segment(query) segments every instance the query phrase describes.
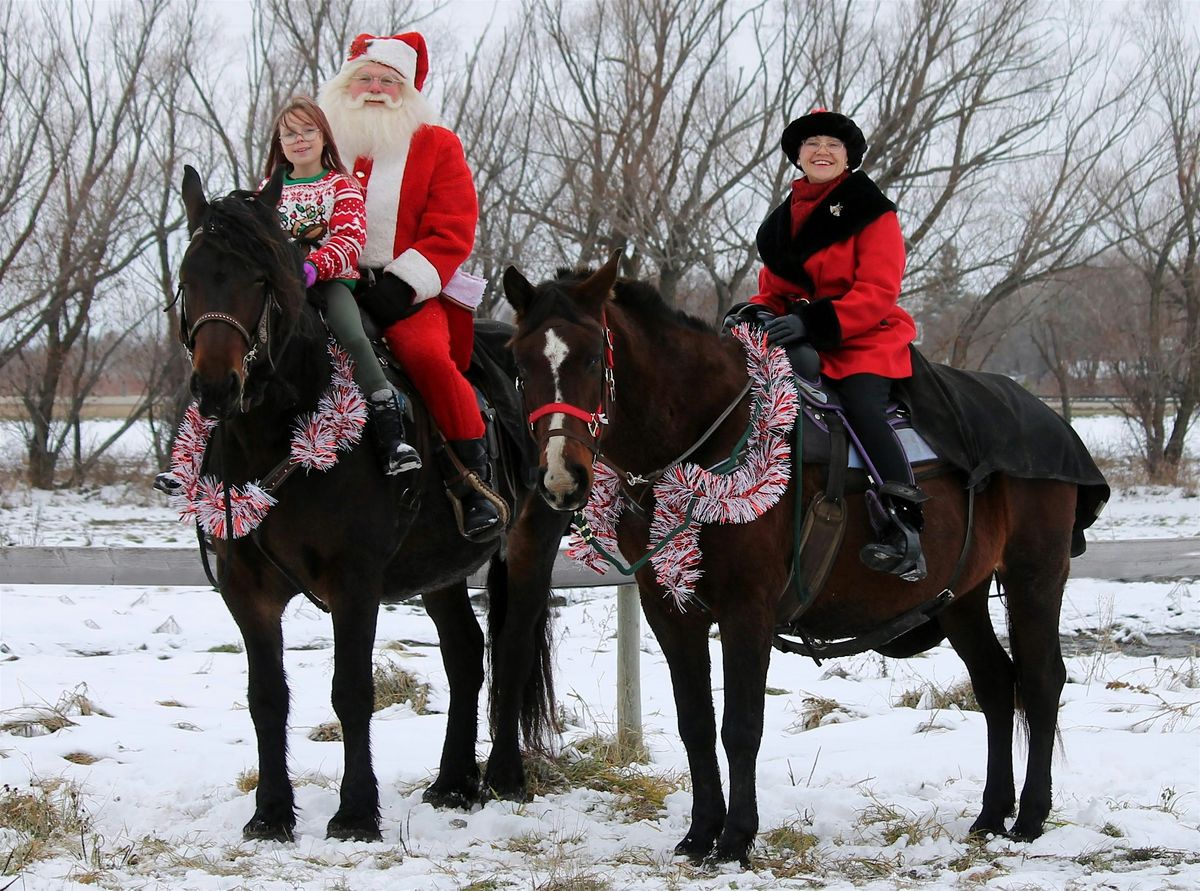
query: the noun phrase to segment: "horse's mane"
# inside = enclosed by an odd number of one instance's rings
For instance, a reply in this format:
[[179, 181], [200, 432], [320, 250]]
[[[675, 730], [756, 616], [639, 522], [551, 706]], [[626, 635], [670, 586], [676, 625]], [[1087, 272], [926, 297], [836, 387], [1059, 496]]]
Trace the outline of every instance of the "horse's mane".
[[[623, 308], [640, 318], [653, 328], [662, 324], [677, 325], [695, 330], [714, 332], [712, 326], [698, 318], [667, 304], [656, 287], [648, 281], [619, 279], [614, 284], [614, 301]], [[596, 270], [587, 268], [559, 268], [555, 279], [550, 283], [578, 284], [590, 277]]]
[[224, 197], [215, 199], [210, 203], [197, 232], [216, 242], [220, 249], [250, 268], [261, 268], [267, 281], [282, 304], [295, 306], [304, 294], [300, 275], [300, 256], [280, 225], [274, 209], [266, 213], [255, 192], [236, 190]]

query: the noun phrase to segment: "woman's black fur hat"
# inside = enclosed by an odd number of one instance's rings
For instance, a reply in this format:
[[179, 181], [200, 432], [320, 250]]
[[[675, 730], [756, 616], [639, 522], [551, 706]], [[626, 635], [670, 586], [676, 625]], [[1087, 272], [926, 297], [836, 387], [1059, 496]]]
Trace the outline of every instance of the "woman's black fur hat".
[[861, 130], [852, 119], [842, 114], [821, 109], [815, 109], [808, 114], [794, 120], [784, 129], [780, 142], [782, 150], [792, 163], [796, 164], [801, 143], [806, 139], [813, 136], [827, 136], [841, 140], [847, 148], [848, 168], [854, 170], [861, 166], [867, 147], [865, 138]]

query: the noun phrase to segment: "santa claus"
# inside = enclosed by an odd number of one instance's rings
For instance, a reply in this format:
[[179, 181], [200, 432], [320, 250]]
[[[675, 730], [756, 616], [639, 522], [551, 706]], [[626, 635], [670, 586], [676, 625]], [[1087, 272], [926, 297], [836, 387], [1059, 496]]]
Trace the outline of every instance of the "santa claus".
[[318, 98], [343, 158], [354, 158], [353, 173], [366, 195], [367, 237], [360, 259], [364, 277], [356, 294], [360, 304], [383, 330], [388, 346], [424, 400], [451, 448], [470, 473], [451, 475], [449, 485], [463, 506], [463, 534], [476, 541], [502, 532], [498, 498], [485, 487], [490, 477], [483, 422], [473, 389], [462, 374], [469, 362], [473, 337], [473, 314], [482, 297], [484, 280], [458, 271], [472, 250], [478, 216], [477, 197], [460, 141], [453, 132], [437, 124], [437, 116], [421, 93], [428, 70], [428, 55], [422, 35], [411, 32], [390, 36], [358, 35], [340, 72], [323, 87]]

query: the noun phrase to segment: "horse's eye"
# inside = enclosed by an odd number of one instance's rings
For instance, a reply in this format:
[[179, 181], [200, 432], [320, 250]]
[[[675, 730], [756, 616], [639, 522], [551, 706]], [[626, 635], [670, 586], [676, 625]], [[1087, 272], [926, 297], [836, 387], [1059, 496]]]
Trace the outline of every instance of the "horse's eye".
[[587, 366], [590, 369], [596, 368], [602, 361], [602, 356], [597, 354], [589, 358]]

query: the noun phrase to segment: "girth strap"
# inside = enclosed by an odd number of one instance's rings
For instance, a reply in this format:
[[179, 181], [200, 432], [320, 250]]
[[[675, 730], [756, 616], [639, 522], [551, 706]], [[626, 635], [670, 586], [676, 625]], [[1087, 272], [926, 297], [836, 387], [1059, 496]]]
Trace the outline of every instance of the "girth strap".
[[823, 589], [841, 548], [846, 522], [844, 494], [847, 469], [848, 445], [847, 431], [839, 413], [832, 410], [826, 415], [830, 439], [830, 457], [824, 491], [814, 496], [802, 520], [800, 516], [803, 490], [803, 414], [798, 416], [794, 462], [797, 476], [797, 507], [794, 527], [792, 572], [776, 610], [777, 626], [791, 627], [810, 606]]

